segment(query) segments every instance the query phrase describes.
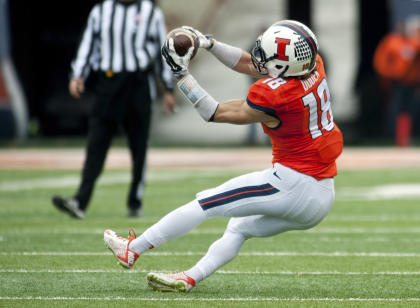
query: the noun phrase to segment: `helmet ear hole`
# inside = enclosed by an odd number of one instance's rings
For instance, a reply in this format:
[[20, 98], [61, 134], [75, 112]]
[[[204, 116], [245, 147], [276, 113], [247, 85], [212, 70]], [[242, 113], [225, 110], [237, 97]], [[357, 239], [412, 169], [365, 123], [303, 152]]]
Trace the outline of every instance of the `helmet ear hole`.
[[280, 70], [281, 69], [284, 67], [281, 65], [275, 65], [275, 68]]

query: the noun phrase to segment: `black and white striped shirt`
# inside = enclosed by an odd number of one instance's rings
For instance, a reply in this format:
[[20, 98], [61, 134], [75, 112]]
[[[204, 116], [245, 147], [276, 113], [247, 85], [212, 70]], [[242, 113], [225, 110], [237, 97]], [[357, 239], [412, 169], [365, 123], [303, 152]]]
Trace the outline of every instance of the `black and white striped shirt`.
[[106, 0], [94, 6], [90, 13], [76, 57], [72, 63], [72, 78], [82, 77], [86, 79], [91, 70], [116, 73], [125, 72], [148, 71], [156, 71], [168, 90], [173, 88], [172, 75], [168, 66], [162, 59], [160, 51], [166, 37], [166, 30], [163, 13], [151, 0], [138, 0], [127, 2], [121, 2], [117, 0]]

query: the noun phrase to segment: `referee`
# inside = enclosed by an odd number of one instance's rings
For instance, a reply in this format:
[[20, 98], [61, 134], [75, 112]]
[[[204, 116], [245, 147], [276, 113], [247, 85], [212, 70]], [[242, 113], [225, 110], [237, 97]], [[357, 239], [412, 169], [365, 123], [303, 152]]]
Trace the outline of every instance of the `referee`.
[[73, 197], [65, 198], [57, 195], [52, 198], [54, 206], [76, 218], [83, 219], [93, 191], [95, 183], [103, 168], [107, 152], [111, 144], [112, 138], [121, 125], [127, 137], [132, 160], [132, 179], [127, 200], [129, 216], [141, 216], [144, 181], [143, 177], [151, 114], [151, 104], [156, 96], [155, 76], [162, 81], [166, 90], [163, 98], [164, 110], [171, 113], [175, 105], [175, 99], [173, 95], [172, 75], [166, 63], [163, 63], [160, 51], [166, 37], [166, 28], [162, 11], [150, 0], [106, 0], [94, 6], [90, 13], [76, 56], [71, 65], [72, 70], [69, 91], [74, 98], [79, 99], [85, 90], [85, 80], [92, 73], [92, 88], [95, 96], [90, 115], [86, 154], [79, 189]]

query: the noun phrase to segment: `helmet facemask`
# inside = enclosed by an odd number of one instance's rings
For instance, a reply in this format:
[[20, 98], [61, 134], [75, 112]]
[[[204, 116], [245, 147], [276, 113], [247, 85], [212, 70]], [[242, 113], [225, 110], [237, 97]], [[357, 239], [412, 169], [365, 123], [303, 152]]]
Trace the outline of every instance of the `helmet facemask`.
[[266, 58], [265, 53], [261, 46], [261, 36], [256, 40], [256, 44], [254, 48], [252, 49], [251, 54], [252, 61], [254, 66], [260, 74], [265, 75], [269, 74], [268, 73], [267, 69], [265, 67], [266, 62]]

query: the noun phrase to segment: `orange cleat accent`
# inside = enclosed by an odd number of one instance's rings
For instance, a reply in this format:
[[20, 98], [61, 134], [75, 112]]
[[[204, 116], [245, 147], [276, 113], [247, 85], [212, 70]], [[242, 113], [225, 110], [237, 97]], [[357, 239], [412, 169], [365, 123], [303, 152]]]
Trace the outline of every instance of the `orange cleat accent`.
[[130, 229], [128, 238], [124, 238], [117, 235], [114, 231], [110, 230], [106, 230], [104, 233], [104, 240], [106, 245], [113, 253], [119, 262], [120, 265], [128, 269], [132, 268], [135, 262], [138, 258], [139, 254], [129, 249], [129, 244], [137, 237], [133, 229]]

